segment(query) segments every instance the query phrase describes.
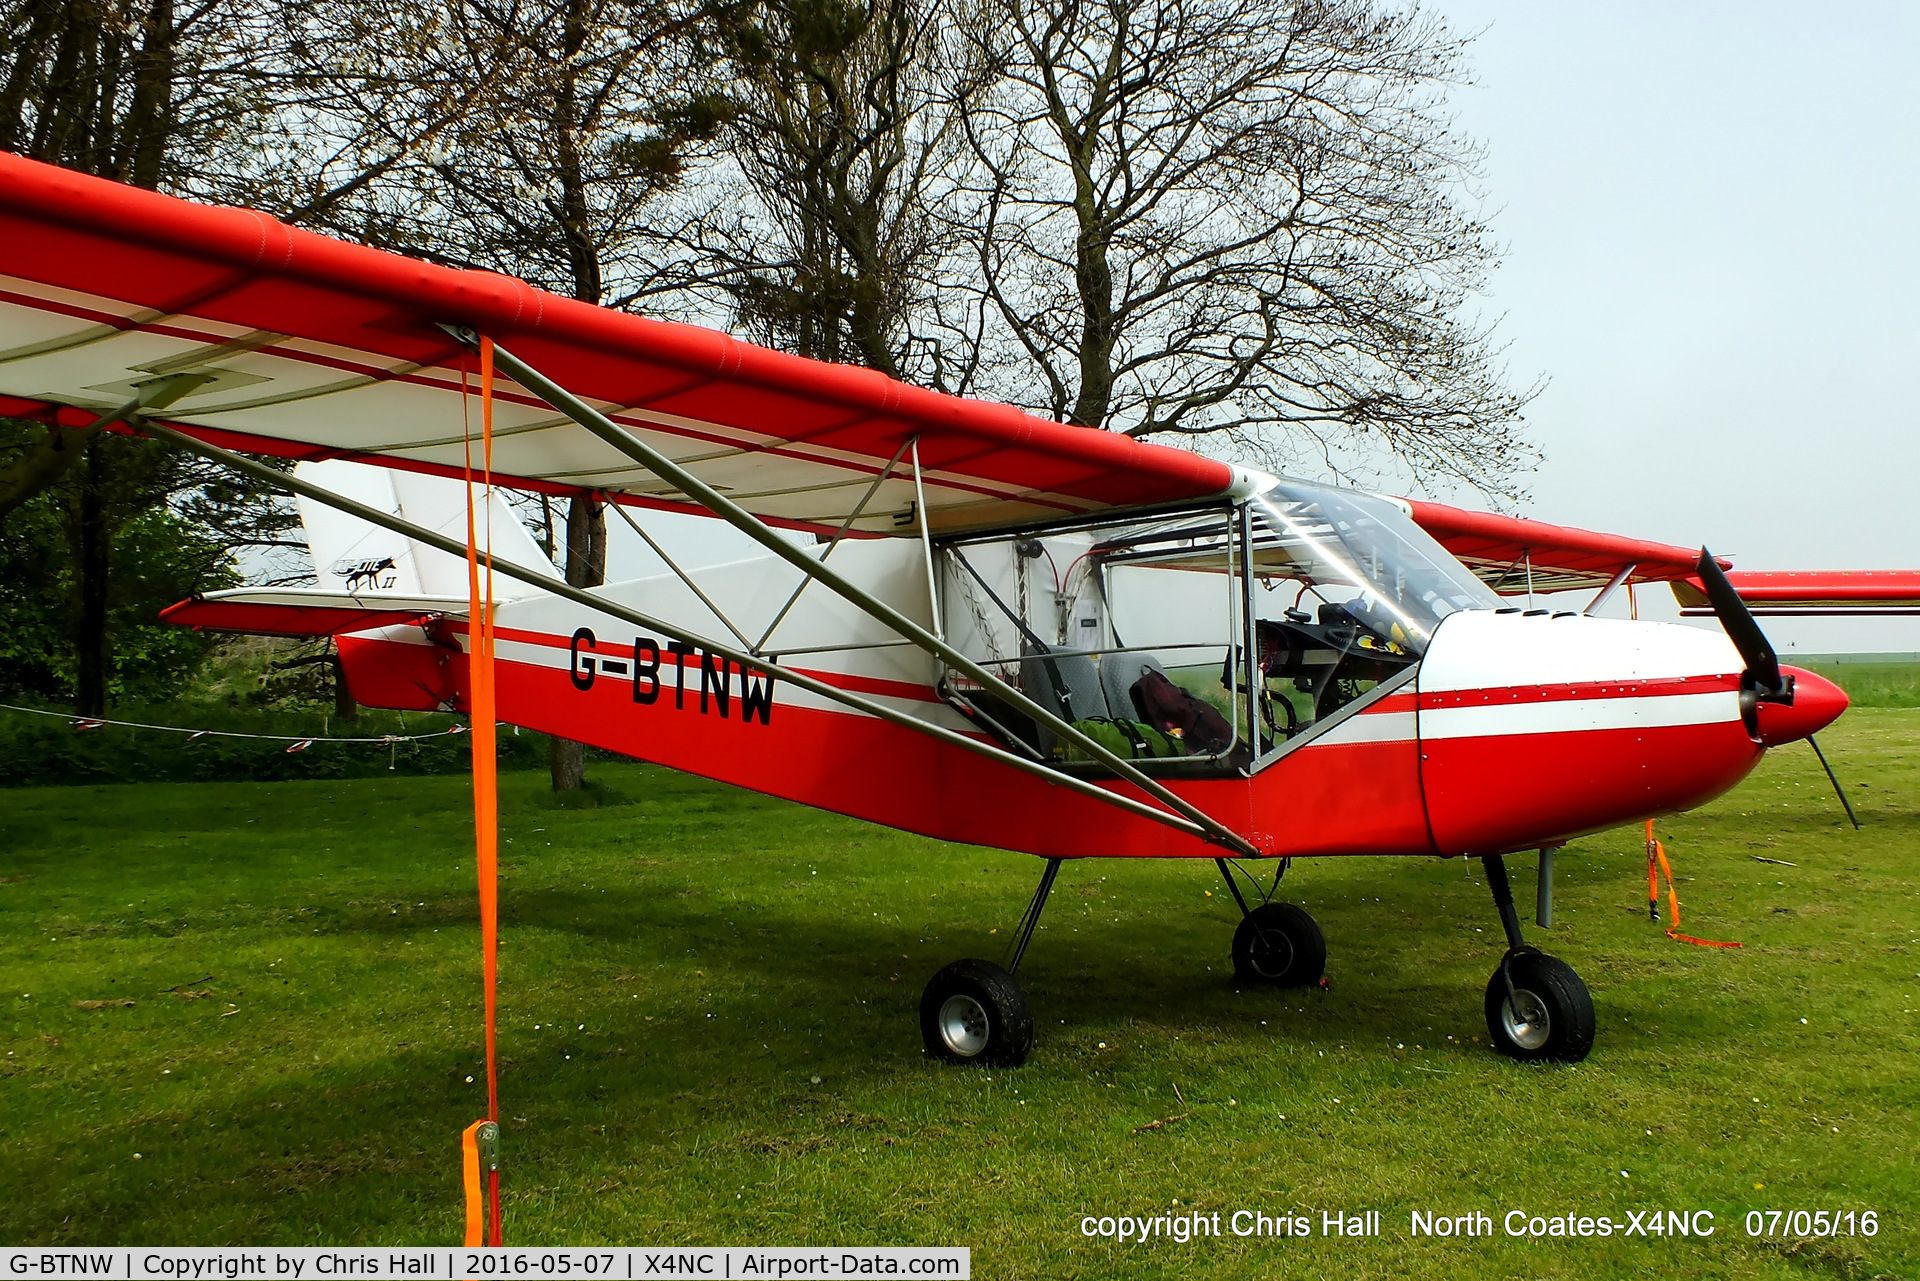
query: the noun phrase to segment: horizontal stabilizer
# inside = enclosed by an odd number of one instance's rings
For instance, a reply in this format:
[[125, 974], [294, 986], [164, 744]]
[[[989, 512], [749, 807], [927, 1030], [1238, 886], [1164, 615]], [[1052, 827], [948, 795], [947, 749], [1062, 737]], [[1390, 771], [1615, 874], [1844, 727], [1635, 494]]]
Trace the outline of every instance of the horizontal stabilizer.
[[412, 623], [431, 616], [467, 617], [469, 603], [466, 597], [394, 594], [370, 594], [362, 596], [327, 590], [240, 588], [192, 597], [162, 610], [160, 619], [173, 624], [207, 629], [269, 635], [322, 637]]

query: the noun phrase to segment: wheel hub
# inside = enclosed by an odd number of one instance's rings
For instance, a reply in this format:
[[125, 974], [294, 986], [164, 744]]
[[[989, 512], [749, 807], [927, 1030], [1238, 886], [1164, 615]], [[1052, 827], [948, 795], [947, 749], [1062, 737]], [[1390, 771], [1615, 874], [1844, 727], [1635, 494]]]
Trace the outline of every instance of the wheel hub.
[[937, 1021], [939, 1033], [946, 1046], [956, 1055], [967, 1058], [975, 1057], [987, 1047], [990, 1026], [986, 1010], [978, 1000], [965, 994], [957, 994], [947, 998], [940, 1008]]
[[1536, 994], [1526, 989], [1516, 987], [1502, 1004], [1502, 1020], [1505, 1033], [1516, 1046], [1529, 1051], [1537, 1050], [1545, 1045], [1551, 1034], [1551, 1019], [1545, 1004]]
[[1292, 965], [1294, 957], [1294, 949], [1290, 939], [1281, 931], [1268, 929], [1258, 934], [1249, 953], [1249, 960], [1254, 970], [1264, 979], [1277, 981], [1285, 977]]

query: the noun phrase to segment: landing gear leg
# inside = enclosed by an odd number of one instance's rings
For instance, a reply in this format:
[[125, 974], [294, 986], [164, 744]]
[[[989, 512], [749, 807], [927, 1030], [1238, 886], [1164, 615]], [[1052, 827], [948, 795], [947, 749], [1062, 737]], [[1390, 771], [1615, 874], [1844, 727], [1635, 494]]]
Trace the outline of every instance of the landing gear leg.
[[1597, 1025], [1590, 995], [1584, 983], [1567, 963], [1541, 952], [1525, 943], [1503, 859], [1490, 855], [1482, 860], [1509, 947], [1489, 981], [1485, 998], [1485, 1014], [1492, 1044], [1497, 1051], [1523, 1061], [1580, 1062], [1591, 1050]]
[[1310, 986], [1320, 981], [1325, 971], [1326, 947], [1322, 930], [1306, 910], [1295, 905], [1268, 901], [1250, 909], [1225, 858], [1215, 860], [1244, 916], [1235, 933], [1232, 952], [1236, 978], [1243, 982], [1275, 986]]
[[938, 971], [924, 990], [919, 1010], [924, 1046], [930, 1055], [949, 1063], [1004, 1067], [1020, 1066], [1029, 1055], [1033, 1037], [1033, 1022], [1024, 996], [1015, 977], [1049, 897], [1062, 860], [1048, 859], [1046, 869], [1021, 921], [1005, 968], [985, 960], [970, 958], [955, 962]]

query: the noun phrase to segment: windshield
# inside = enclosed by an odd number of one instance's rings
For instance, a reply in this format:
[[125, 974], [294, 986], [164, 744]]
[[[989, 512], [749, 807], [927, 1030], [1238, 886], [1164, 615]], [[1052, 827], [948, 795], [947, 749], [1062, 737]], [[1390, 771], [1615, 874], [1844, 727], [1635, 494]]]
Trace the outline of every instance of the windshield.
[[1439, 620], [1458, 610], [1498, 607], [1498, 598], [1394, 503], [1369, 495], [1288, 480], [1276, 484], [1250, 501], [1255, 521], [1253, 572], [1301, 580], [1327, 605], [1336, 606], [1368, 631], [1415, 652], [1422, 652]]

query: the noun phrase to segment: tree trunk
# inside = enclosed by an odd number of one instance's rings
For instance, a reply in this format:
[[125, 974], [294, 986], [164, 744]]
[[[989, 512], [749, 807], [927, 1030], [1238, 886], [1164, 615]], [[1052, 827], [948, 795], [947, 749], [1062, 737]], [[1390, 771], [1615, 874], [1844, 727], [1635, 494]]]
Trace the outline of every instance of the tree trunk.
[[50, 424], [47, 437], [34, 445], [0, 471], [0, 519], [59, 480], [62, 475], [86, 455], [86, 448], [99, 433], [97, 428], [76, 429]]
[[580, 789], [584, 782], [584, 745], [576, 741], [555, 737], [551, 739], [550, 762], [551, 787], [556, 794]]
[[175, 17], [172, 0], [153, 0], [145, 19], [141, 48], [133, 57], [133, 90], [124, 146], [125, 158], [119, 167], [125, 171], [126, 180], [139, 187], [157, 190], [163, 179], [168, 146], [174, 135]]
[[330, 669], [334, 698], [336, 719], [353, 722], [358, 720], [358, 705], [352, 694], [345, 675], [344, 665], [339, 655], [336, 653], [330, 656]]
[[[587, 187], [576, 135], [580, 125], [574, 62], [587, 39], [587, 15], [584, 0], [571, 0], [563, 21], [562, 46], [567, 56], [567, 69], [559, 76], [554, 103], [555, 161], [560, 188], [560, 233], [564, 243], [577, 300], [598, 304], [603, 288], [597, 247], [593, 240]], [[565, 581], [574, 587], [593, 587], [605, 582], [606, 534], [603, 504], [584, 494], [569, 500], [566, 522]], [[579, 789], [584, 783], [584, 744], [555, 736], [550, 745], [551, 788], [557, 793]]]
[[99, 716], [106, 712], [111, 653], [108, 631], [109, 580], [113, 537], [105, 514], [105, 462], [97, 443], [88, 447], [78, 505], [77, 607], [74, 612], [74, 634], [76, 661], [75, 711], [80, 715]]
[[[593, 587], [605, 583], [607, 543], [604, 503], [585, 495], [569, 500], [566, 524], [566, 552], [565, 581], [576, 587]], [[551, 741], [550, 768], [552, 791], [561, 792], [579, 789], [584, 783], [584, 746], [578, 742], [557, 737]]]
[[1079, 228], [1075, 249], [1075, 281], [1083, 316], [1079, 354], [1079, 389], [1070, 421], [1083, 427], [1104, 428], [1110, 410], [1114, 380], [1113, 355], [1116, 338], [1114, 322], [1114, 280], [1109, 254], [1108, 228], [1101, 221], [1087, 147], [1076, 153], [1074, 169], [1075, 207]]

